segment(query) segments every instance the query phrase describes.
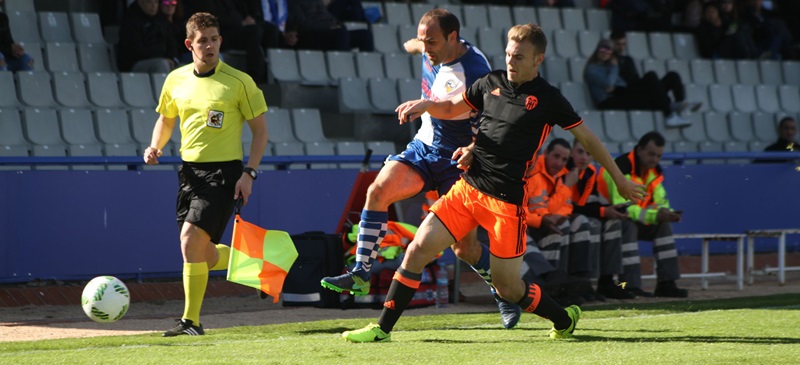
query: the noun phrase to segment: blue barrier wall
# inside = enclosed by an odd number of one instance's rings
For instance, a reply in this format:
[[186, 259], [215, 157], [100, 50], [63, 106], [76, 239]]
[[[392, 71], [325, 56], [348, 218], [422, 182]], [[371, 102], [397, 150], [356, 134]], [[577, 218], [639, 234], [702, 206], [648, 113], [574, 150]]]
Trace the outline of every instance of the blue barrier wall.
[[[22, 282], [40, 279], [84, 279], [103, 274], [117, 275], [121, 277], [159, 277], [179, 275], [181, 260], [174, 214], [177, 179], [174, 171], [1, 171], [0, 176], [0, 282]], [[791, 164], [739, 165], [708, 165], [665, 166], [666, 186], [673, 207], [684, 211], [684, 221], [675, 225], [675, 233], [704, 233], [709, 232], [738, 233], [751, 229], [799, 227], [798, 210], [800, 206], [800, 173]], [[293, 234], [313, 230], [334, 232], [357, 174], [357, 170], [294, 170], [263, 172], [254, 184], [254, 196], [242, 212], [245, 219], [269, 229], [281, 229]], [[681, 252], [692, 252], [697, 245], [687, 245]], [[797, 246], [797, 238], [788, 244]]]

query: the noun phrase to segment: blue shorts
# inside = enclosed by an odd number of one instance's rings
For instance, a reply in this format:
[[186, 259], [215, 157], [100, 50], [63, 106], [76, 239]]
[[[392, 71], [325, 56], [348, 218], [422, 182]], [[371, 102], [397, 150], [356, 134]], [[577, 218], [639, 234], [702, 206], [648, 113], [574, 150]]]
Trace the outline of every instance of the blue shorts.
[[386, 159], [389, 161], [398, 161], [407, 164], [416, 170], [422, 178], [424, 183], [423, 191], [437, 190], [440, 196], [445, 195], [460, 177], [460, 175], [463, 171], [457, 167], [457, 161], [451, 160], [453, 151], [441, 150], [431, 147], [414, 138], [407, 146], [406, 150], [396, 155], [391, 155]]

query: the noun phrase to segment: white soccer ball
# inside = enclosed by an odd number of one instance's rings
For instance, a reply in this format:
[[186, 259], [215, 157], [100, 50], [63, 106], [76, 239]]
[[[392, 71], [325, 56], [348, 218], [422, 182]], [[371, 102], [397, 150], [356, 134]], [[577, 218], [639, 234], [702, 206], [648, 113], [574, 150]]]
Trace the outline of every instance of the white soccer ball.
[[114, 276], [100, 276], [91, 280], [85, 287], [82, 293], [81, 302], [83, 310], [89, 318], [97, 322], [103, 323], [114, 322], [122, 318], [128, 310], [130, 301], [130, 294], [125, 284]]

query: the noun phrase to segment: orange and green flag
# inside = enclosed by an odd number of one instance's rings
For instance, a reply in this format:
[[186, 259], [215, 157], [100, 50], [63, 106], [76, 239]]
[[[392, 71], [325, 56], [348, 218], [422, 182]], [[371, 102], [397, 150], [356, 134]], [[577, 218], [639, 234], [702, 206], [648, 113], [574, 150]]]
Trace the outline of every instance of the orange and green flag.
[[287, 232], [274, 230], [267, 230], [243, 220], [240, 215], [236, 213], [233, 229], [233, 235], [227, 276], [227, 280], [261, 290], [265, 294], [273, 296], [275, 304], [277, 303], [287, 274], [298, 255], [290, 236]]

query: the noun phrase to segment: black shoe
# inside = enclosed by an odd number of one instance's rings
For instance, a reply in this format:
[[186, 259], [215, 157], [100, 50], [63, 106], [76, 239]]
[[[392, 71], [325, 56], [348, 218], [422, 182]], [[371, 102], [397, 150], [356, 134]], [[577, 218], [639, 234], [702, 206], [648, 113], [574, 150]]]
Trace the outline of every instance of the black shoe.
[[681, 289], [676, 286], [675, 281], [667, 281], [663, 282], [658, 282], [655, 289], [654, 294], [655, 297], [687, 298], [688, 296], [688, 290], [684, 289]]
[[632, 294], [636, 297], [653, 297], [653, 294], [642, 290], [641, 288], [635, 287], [628, 287], [624, 289], [624, 290]]
[[185, 319], [179, 319], [175, 321], [179, 323], [174, 327], [167, 331], [162, 334], [163, 337], [171, 337], [181, 335], [185, 335], [196, 336], [205, 334], [202, 325], [195, 326], [191, 320]]
[[608, 298], [617, 299], [632, 299], [637, 298], [635, 294], [627, 290], [623, 289], [618, 285], [612, 283], [608, 284], [598, 284], [597, 293], [601, 294]]

